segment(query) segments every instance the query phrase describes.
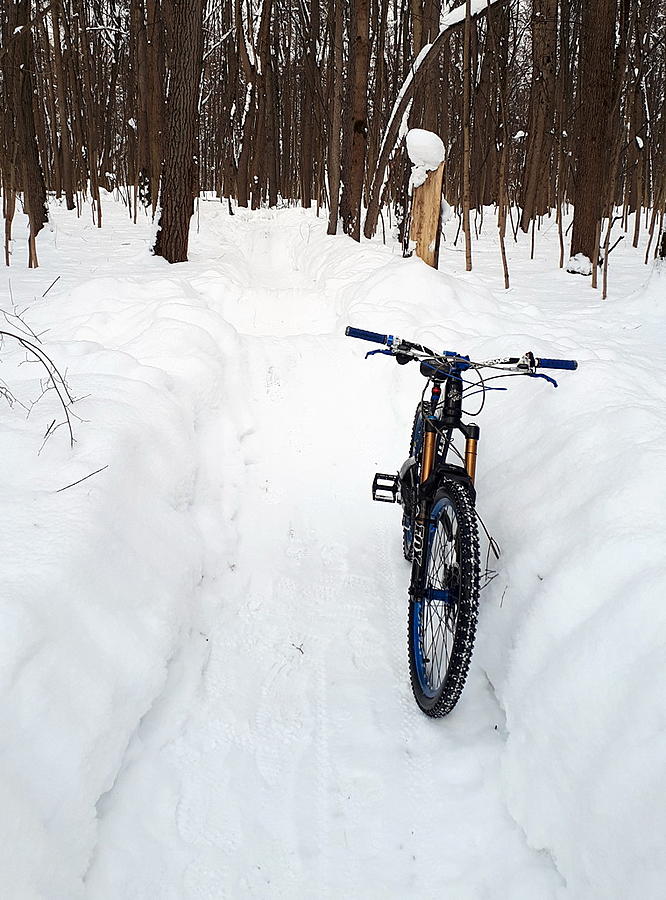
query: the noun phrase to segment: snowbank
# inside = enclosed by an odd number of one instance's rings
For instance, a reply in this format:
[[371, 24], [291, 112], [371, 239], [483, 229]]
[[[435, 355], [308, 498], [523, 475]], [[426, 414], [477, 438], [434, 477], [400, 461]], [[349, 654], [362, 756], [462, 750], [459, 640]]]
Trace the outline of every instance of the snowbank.
[[[603, 305], [588, 285], [556, 269], [556, 248], [541, 271], [516, 254], [512, 262], [513, 291], [492, 296], [483, 286], [497, 258], [477, 251], [479, 274], [466, 276], [455, 253], [444, 254], [444, 271], [437, 273], [415, 260], [404, 261], [367, 245], [356, 248], [347, 238], [323, 239], [313, 230], [303, 264], [335, 300], [342, 324], [392, 333], [485, 358], [533, 349], [537, 355], [579, 358], [577, 373], [560, 373], [557, 391], [538, 381], [509, 382], [509, 393], [490, 395], [480, 421], [479, 509], [503, 550], [497, 577], [484, 592], [476, 661], [485, 668], [505, 712], [508, 732], [503, 768], [505, 800], [531, 846], [549, 853], [567, 885], [562, 896], [604, 898], [657, 897], [665, 876], [660, 837], [666, 828], [666, 719], [662, 675], [666, 639], [664, 525], [666, 499], [666, 387], [655, 374], [666, 362], [661, 280], [656, 274], [644, 289], [635, 290], [647, 273], [640, 261], [642, 250], [615, 260], [611, 301]], [[408, 426], [409, 399], [415, 397], [418, 379], [375, 356], [376, 388], [393, 390], [403, 432]], [[378, 443], [386, 439], [386, 425], [375, 425]]]
[[607, 312], [596, 308], [589, 324], [576, 334], [575, 316], [565, 346], [582, 359], [579, 373], [560, 388], [558, 398], [525, 397], [521, 424], [508, 420], [497, 437], [499, 451], [509, 463], [499, 462], [489, 479], [488, 515], [503, 527], [504, 564], [487, 601], [480, 654], [506, 711], [508, 735], [504, 771], [508, 805], [533, 845], [551, 852], [573, 898], [659, 897], [665, 877], [661, 835], [666, 828], [666, 743], [663, 665], [666, 643], [664, 521], [666, 502], [666, 389], [650, 374], [664, 365], [664, 321], [656, 306], [664, 293], [653, 281], [637, 298], [618, 302]]
[[[68, 220], [56, 212], [57, 225], [39, 250], [43, 267], [31, 273], [12, 268], [13, 297], [31, 328], [42, 335], [43, 347], [66, 374], [71, 391], [80, 398], [73, 407], [76, 444], [71, 450], [64, 427], [56, 430], [39, 451], [49, 421], [62, 418], [52, 391], [42, 398], [28, 417], [19, 405], [3, 406], [0, 439], [5, 476], [0, 484], [0, 545], [3, 549], [0, 614], [0, 698], [2, 741], [0, 760], [0, 854], [4, 896], [16, 898], [74, 898], [84, 896], [84, 877], [94, 857], [100, 808], [125, 763], [128, 746], [140, 735], [141, 723], [164, 689], [172, 662], [179, 656], [199, 613], [204, 553], [196, 514], [201, 464], [197, 435], [219, 402], [222, 378], [234, 381], [221, 352], [235, 343], [233, 329], [206, 309], [193, 290], [184, 298], [182, 286], [169, 277], [167, 264], [141, 253], [126, 258], [121, 275], [90, 278], [90, 271], [103, 263], [104, 249], [90, 250], [89, 239], [113, 240], [113, 229], [87, 236], [81, 222], [68, 234]], [[20, 365], [26, 355], [10, 340], [2, 346], [3, 377], [17, 400], [27, 403], [40, 395], [36, 365]], [[63, 276], [44, 300], [35, 300], [53, 279], [50, 269]], [[1, 307], [11, 313], [10, 298], [4, 293]]]

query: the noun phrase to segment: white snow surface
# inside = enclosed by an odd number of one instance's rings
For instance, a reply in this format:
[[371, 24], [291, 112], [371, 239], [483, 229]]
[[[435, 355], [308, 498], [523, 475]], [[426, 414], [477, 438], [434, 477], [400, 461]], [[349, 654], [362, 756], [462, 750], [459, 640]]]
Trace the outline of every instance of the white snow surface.
[[425, 181], [429, 172], [438, 168], [445, 158], [445, 149], [442, 139], [435, 133], [421, 128], [413, 128], [408, 131], [405, 138], [407, 150], [412, 166], [410, 182], [412, 189], [421, 186]]
[[[39, 450], [49, 423], [61, 415], [49, 390], [27, 416], [18, 403], [2, 406], [0, 682], [2, 716], [0, 869], [6, 898], [358, 898], [658, 898], [665, 872], [666, 710], [664, 705], [666, 441], [664, 281], [625, 240], [613, 255], [606, 304], [586, 281], [557, 270], [557, 231], [550, 222], [537, 236], [535, 261], [529, 261], [529, 240], [507, 246], [513, 288], [505, 293], [493, 226], [487, 224], [475, 249], [475, 272], [464, 273], [464, 253], [443, 241], [439, 273], [389, 247], [325, 236], [325, 222], [300, 209], [228, 215], [221, 204], [203, 201], [189, 263], [172, 266], [149, 256], [150, 222], [131, 225], [124, 210], [106, 197], [102, 231], [58, 207], [39, 241], [40, 269], [27, 271], [22, 239], [0, 294], [5, 313], [21, 312], [78, 397], [73, 450], [59, 427]], [[396, 469], [405, 457], [413, 409], [423, 387], [419, 371], [379, 356], [365, 361], [366, 344], [342, 337], [347, 323], [486, 358], [524, 352], [578, 358], [579, 371], [558, 373], [558, 390], [541, 380], [513, 379], [507, 393], [489, 394], [482, 416], [477, 485], [480, 513], [504, 552], [483, 595], [477, 649], [461, 703], [447, 720], [429, 720], [418, 711], [409, 691], [406, 641], [408, 565], [402, 560], [399, 509], [369, 501], [372, 474]], [[42, 372], [8, 339], [0, 349], [3, 381], [19, 402], [38, 397]], [[23, 327], [10, 316], [3, 329]], [[97, 475], [58, 491], [106, 465]]]

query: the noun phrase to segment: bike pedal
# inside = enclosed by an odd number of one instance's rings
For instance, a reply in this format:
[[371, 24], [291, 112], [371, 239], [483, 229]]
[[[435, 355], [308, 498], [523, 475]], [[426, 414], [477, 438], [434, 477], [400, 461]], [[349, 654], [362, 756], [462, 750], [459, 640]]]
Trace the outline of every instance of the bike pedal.
[[372, 489], [372, 496], [374, 501], [394, 503], [399, 501], [399, 480], [398, 475], [393, 475], [380, 473], [376, 473], [373, 480]]

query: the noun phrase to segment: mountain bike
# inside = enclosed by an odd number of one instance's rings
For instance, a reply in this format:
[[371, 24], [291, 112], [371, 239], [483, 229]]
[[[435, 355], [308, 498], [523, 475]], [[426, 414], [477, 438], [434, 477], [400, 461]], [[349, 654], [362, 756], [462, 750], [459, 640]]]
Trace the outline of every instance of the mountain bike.
[[[392, 336], [348, 326], [345, 332], [348, 336], [380, 344], [386, 348], [367, 352], [366, 357], [379, 353], [394, 357], [400, 365], [416, 361], [427, 382], [414, 416], [408, 457], [396, 474], [375, 473], [371, 492], [375, 501], [398, 503], [402, 506], [403, 553], [412, 566], [409, 593], [408, 645], [411, 686], [419, 708], [430, 717], [449, 715], [460, 699], [471, 661], [479, 609], [480, 559], [475, 483], [479, 426], [463, 422], [463, 416], [474, 417], [483, 409], [487, 391], [507, 389], [488, 385], [489, 381], [512, 376], [525, 376], [544, 379], [557, 388], [557, 381], [536, 369], [576, 370], [576, 360], [536, 358], [530, 351], [522, 356], [476, 362], [451, 350], [437, 353], [424, 346]], [[463, 410], [463, 400], [475, 394], [482, 396], [479, 409], [472, 413]], [[453, 442], [457, 432], [464, 437], [464, 452], [460, 451]]]

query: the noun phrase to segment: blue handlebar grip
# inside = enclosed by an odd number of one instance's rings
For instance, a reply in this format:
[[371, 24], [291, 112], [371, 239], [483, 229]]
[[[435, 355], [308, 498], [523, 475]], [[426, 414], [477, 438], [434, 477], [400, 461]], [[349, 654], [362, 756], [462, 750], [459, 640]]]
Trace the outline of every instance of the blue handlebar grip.
[[353, 326], [347, 326], [345, 330], [346, 337], [347, 336], [381, 344], [387, 344], [388, 342], [389, 336], [352, 327]]
[[576, 370], [578, 366], [577, 360], [555, 359], [540, 358], [537, 362], [537, 367], [542, 368], [569, 370]]

